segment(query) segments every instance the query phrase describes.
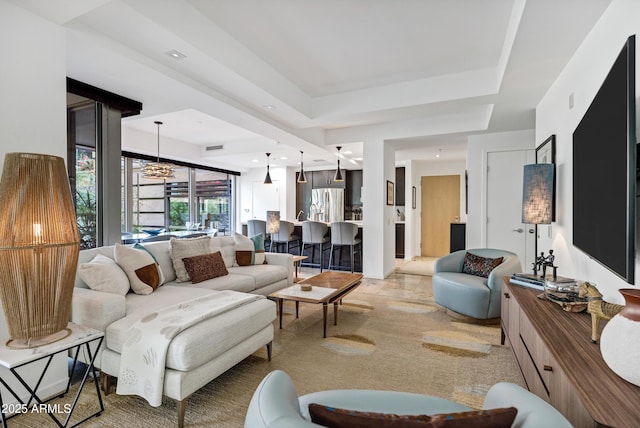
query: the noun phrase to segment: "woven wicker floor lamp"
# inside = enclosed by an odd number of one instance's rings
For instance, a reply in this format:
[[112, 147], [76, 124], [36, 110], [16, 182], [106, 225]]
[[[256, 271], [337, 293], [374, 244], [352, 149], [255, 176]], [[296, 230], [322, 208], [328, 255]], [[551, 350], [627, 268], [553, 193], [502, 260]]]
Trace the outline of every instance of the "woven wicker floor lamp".
[[70, 333], [67, 327], [70, 318], [72, 294], [77, 265], [80, 242], [70, 188], [63, 158], [42, 154], [20, 153], [8, 153], [5, 157], [0, 187], [0, 294], [10, 337], [6, 345], [12, 348], [33, 348], [62, 339]]

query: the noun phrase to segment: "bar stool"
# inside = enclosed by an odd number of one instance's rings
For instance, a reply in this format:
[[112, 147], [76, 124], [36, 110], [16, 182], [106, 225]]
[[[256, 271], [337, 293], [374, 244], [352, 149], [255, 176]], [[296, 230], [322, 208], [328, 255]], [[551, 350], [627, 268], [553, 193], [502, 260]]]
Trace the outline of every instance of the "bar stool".
[[[306, 245], [311, 245], [312, 252], [310, 262], [305, 262], [300, 264], [305, 266], [320, 267], [320, 271], [322, 272], [324, 259], [323, 255], [325, 251], [329, 249], [329, 247], [325, 248], [324, 244], [329, 242], [329, 237], [327, 235], [328, 231], [328, 227], [325, 223], [313, 221], [304, 221], [302, 224], [302, 243], [300, 251], [300, 255], [302, 256]], [[315, 254], [316, 245], [319, 245], [320, 251], [320, 263], [313, 263]]]
[[295, 243], [297, 247], [300, 246], [300, 237], [293, 234], [295, 227], [293, 223], [288, 221], [280, 220], [279, 231], [271, 235], [270, 252], [271, 252], [273, 248], [274, 242], [276, 245], [276, 252], [279, 245], [286, 245], [286, 253], [289, 253], [291, 243]]
[[350, 262], [351, 272], [354, 273], [355, 257], [356, 253], [361, 254], [361, 249], [358, 247], [361, 242], [356, 236], [358, 232], [358, 227], [356, 224], [345, 222], [333, 222], [331, 225], [331, 250], [329, 262], [329, 269], [337, 266], [333, 264], [334, 256], [334, 249], [340, 249], [340, 259], [338, 268], [347, 267], [345, 266], [341, 266], [342, 260], [342, 249], [345, 245], [350, 247]]
[[257, 219], [251, 219], [247, 221], [247, 231], [248, 237], [252, 237], [261, 234], [264, 236], [265, 242], [265, 249], [270, 243], [270, 236], [266, 232], [266, 221]]

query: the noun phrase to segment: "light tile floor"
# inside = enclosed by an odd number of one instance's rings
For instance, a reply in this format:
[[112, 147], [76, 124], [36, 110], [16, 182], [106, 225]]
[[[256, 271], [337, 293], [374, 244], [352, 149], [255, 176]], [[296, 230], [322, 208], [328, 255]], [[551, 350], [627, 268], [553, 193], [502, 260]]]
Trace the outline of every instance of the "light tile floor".
[[[361, 285], [354, 291], [359, 293], [376, 294], [381, 296], [424, 301], [432, 300], [431, 287], [425, 287], [425, 285], [430, 285], [431, 277], [427, 276], [398, 273], [394, 272], [384, 279], [374, 279], [364, 278]], [[321, 273], [318, 268], [301, 267], [298, 274], [300, 278], [306, 278]]]

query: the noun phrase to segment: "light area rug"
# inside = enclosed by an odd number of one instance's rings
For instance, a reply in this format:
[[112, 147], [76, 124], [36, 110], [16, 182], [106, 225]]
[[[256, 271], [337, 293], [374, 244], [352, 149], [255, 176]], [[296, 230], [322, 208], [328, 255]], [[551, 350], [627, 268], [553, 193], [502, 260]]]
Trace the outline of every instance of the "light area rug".
[[[365, 280], [358, 289], [346, 297], [339, 309], [338, 325], [334, 326], [330, 307], [327, 339], [322, 338], [322, 308], [318, 305], [300, 303], [300, 317], [296, 320], [294, 305], [290, 302], [285, 303], [283, 330], [276, 327], [272, 361], [268, 363], [264, 347], [198, 391], [187, 400], [185, 427], [242, 427], [246, 410], [255, 389], [264, 376], [274, 369], [284, 370], [292, 377], [299, 395], [321, 390], [351, 388], [393, 390], [432, 395], [449, 399], [477, 408], [482, 406], [483, 398], [490, 386], [503, 380], [524, 386], [519, 369], [510, 349], [500, 345], [500, 327], [471, 324], [449, 317], [444, 309], [433, 302], [430, 276], [393, 274], [385, 280]], [[113, 393], [104, 397], [105, 409], [103, 414], [84, 423], [82, 427], [176, 427], [176, 405], [172, 400], [163, 398], [162, 407], [153, 408], [144, 399], [134, 396], [121, 396]], [[92, 382], [85, 387], [72, 421], [95, 410], [95, 389]], [[53, 426], [51, 420], [40, 414], [25, 414], [10, 420], [11, 427]]]
[[434, 271], [434, 265], [437, 258], [433, 257], [416, 257], [410, 261], [399, 261], [396, 266], [396, 272], [400, 273], [416, 275], [421, 275], [432, 276]]

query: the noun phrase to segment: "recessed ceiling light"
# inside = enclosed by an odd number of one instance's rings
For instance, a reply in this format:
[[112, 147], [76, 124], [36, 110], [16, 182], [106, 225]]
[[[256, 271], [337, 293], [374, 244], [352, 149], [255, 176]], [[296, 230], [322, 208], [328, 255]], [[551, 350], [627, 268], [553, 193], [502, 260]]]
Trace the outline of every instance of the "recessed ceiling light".
[[259, 162], [257, 159], [252, 159], [252, 162], [256, 163]]
[[352, 154], [352, 151], [348, 150], [343, 152], [345, 154]]
[[168, 55], [173, 58], [177, 60], [180, 60], [186, 58], [186, 55], [176, 50], [171, 50], [166, 52], [164, 52]]
[[287, 160], [289, 158], [287, 157], [282, 157], [279, 159], [283, 160]]
[[275, 106], [271, 105], [263, 105], [263, 108], [267, 110], [275, 110], [276, 108]]

